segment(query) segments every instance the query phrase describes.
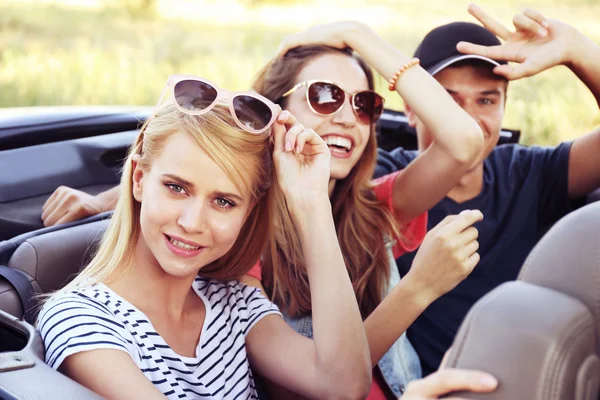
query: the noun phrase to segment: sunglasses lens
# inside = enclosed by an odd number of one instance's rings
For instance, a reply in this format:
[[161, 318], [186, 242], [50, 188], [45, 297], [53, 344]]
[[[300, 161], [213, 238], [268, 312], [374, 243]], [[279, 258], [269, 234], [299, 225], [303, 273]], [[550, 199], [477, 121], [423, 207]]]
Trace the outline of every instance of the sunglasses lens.
[[174, 90], [175, 99], [178, 105], [184, 109], [191, 111], [200, 111], [206, 109], [214, 102], [217, 97], [217, 90], [212, 86], [204, 82], [196, 80], [182, 80], [175, 85]]
[[311, 83], [308, 89], [308, 95], [309, 103], [316, 112], [320, 114], [331, 114], [340, 109], [344, 102], [345, 96], [345, 92], [338, 86], [330, 83], [322, 82]]
[[271, 120], [273, 115], [269, 106], [260, 99], [246, 95], [236, 95], [233, 100], [233, 106], [235, 111], [235, 115], [241, 124], [247, 128], [254, 131], [260, 131], [266, 128]]
[[364, 124], [373, 124], [379, 119], [383, 111], [384, 105], [384, 100], [381, 96], [374, 92], [364, 91], [356, 94], [354, 98], [354, 106], [359, 120]]

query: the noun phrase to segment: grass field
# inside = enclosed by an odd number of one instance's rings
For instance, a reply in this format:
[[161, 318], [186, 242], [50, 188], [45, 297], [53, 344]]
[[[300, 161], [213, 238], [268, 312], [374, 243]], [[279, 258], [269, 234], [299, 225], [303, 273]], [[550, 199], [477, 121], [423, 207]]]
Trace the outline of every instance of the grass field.
[[[0, 0], [0, 107], [48, 105], [123, 104], [140, 105], [154, 104], [168, 74], [187, 73], [204, 76], [229, 89], [236, 90], [247, 88], [256, 72], [274, 53], [283, 36], [314, 24], [342, 19], [359, 19], [371, 25], [390, 42], [407, 53], [412, 53], [421, 37], [435, 26], [456, 20], [472, 20], [465, 10], [468, 2], [436, 0], [387, 0], [370, 2], [368, 7], [360, 0], [305, 0], [300, 2], [259, 0], [157, 0], [154, 9], [142, 10], [143, 0], [53, 0]], [[598, 108], [588, 90], [565, 68], [556, 68], [538, 76], [511, 84], [505, 126], [523, 130], [523, 143], [554, 144], [590, 130], [600, 123]], [[528, 2], [489, 0], [477, 3], [508, 24], [513, 13], [528, 5], [534, 7], [548, 15], [571, 23], [600, 44], [600, 0], [533, 0]], [[384, 90], [384, 82], [380, 80], [380, 91], [388, 97], [388, 105], [397, 110], [403, 107], [400, 97]]]

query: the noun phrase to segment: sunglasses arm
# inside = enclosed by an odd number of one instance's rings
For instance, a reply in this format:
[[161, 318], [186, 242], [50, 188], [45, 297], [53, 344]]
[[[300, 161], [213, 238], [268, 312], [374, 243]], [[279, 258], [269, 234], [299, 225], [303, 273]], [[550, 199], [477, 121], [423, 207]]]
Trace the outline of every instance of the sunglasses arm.
[[306, 85], [306, 82], [301, 82], [297, 84], [296, 85], [281, 96], [282, 98], [290, 95], [301, 87]]

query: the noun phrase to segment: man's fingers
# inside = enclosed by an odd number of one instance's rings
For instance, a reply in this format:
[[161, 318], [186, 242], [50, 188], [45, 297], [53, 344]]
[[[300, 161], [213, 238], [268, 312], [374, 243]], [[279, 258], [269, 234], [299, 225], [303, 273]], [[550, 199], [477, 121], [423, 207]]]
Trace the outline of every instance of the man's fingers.
[[505, 40], [512, 34], [503, 24], [486, 14], [480, 7], [473, 3], [470, 3], [467, 9], [470, 14], [478, 20], [479, 20], [484, 27], [497, 36]]
[[538, 22], [534, 20], [523, 14], [514, 14], [513, 21], [514, 26], [517, 30], [526, 31], [534, 35], [545, 37], [548, 33], [546, 29]]
[[509, 51], [507, 51], [507, 45], [486, 46], [474, 44], [473, 43], [461, 41], [457, 45], [456, 47], [458, 51], [464, 54], [469, 54], [483, 56], [495, 60], [517, 61], [512, 59]]
[[528, 17], [540, 24], [543, 28], [548, 29], [550, 25], [548, 21], [544, 15], [537, 11], [529, 8], [528, 8], [524, 10], [523, 14]]
[[498, 75], [502, 76], [508, 80], [515, 80], [535, 75], [539, 70], [540, 68], [538, 67], [529, 60], [526, 60], [525, 62], [518, 64], [513, 64], [501, 65], [494, 68], [493, 72]]

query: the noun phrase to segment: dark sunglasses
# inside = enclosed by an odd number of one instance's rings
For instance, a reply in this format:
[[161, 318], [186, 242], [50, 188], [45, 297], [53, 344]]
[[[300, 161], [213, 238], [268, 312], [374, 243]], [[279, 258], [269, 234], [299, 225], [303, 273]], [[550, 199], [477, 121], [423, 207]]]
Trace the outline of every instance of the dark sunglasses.
[[385, 99], [374, 91], [370, 90], [364, 90], [353, 93], [349, 93], [331, 81], [321, 80], [311, 80], [301, 82], [297, 84], [283, 95], [282, 98], [287, 97], [301, 87], [307, 86], [306, 97], [310, 110], [319, 115], [331, 115], [341, 110], [345, 103], [346, 95], [350, 95], [353, 108], [358, 120], [364, 124], [374, 124], [380, 117], [383, 111]]
[[257, 93], [249, 92], [229, 92], [200, 77], [185, 75], [170, 75], [156, 106], [158, 107], [165, 95], [167, 90], [171, 88], [176, 107], [182, 112], [192, 115], [201, 115], [210, 111], [218, 102], [220, 98], [225, 98], [234, 120], [239, 127], [251, 133], [258, 134], [265, 132], [273, 123], [280, 111], [280, 107]]

